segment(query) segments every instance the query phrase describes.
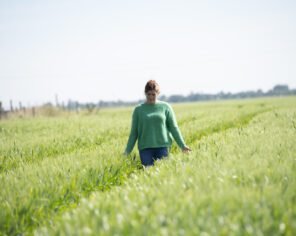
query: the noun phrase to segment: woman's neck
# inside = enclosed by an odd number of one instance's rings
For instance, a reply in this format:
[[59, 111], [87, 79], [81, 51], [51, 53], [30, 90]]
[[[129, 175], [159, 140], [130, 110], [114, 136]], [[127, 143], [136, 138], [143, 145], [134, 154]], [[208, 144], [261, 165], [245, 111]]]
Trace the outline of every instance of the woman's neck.
[[145, 104], [155, 105], [153, 104], [155, 104], [159, 101], [158, 100], [152, 101], [154, 102], [150, 102], [147, 100], [146, 99]]

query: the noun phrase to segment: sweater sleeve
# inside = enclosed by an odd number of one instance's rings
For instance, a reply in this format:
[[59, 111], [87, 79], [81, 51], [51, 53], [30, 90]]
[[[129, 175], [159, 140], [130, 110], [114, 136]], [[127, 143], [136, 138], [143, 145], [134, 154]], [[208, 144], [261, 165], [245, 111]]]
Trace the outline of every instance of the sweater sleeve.
[[179, 147], [182, 149], [186, 146], [180, 131], [178, 127], [174, 112], [171, 106], [169, 105], [168, 104], [167, 122], [167, 127], [169, 131], [172, 135]]
[[138, 136], [138, 120], [137, 109], [135, 108], [133, 112], [132, 119], [131, 129], [127, 144], [125, 151], [126, 155], [127, 154], [131, 153], [137, 140]]

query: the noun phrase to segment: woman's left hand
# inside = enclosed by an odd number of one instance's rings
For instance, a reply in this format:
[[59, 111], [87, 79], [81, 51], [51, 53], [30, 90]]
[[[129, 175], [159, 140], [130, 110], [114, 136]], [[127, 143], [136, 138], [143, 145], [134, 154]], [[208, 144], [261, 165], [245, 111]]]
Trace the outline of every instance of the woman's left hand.
[[182, 150], [183, 153], [188, 153], [192, 151], [188, 146], [185, 146]]

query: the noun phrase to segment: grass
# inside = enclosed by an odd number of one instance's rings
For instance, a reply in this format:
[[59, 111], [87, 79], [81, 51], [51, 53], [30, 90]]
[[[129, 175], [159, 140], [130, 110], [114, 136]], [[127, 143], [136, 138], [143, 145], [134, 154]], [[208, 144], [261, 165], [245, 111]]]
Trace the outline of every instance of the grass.
[[[127, 139], [130, 123], [131, 108], [101, 110], [98, 115], [86, 116], [44, 118], [5, 121], [0, 123], [1, 137], [1, 168], [0, 179], [1, 183], [0, 198], [0, 233], [10, 235], [22, 234], [51, 235], [87, 234], [124, 235], [152, 234], [163, 235], [201, 234], [206, 235], [294, 235], [296, 227], [295, 194], [295, 125], [296, 119], [295, 98], [290, 98], [187, 104], [174, 105], [174, 109], [182, 132], [186, 141], [193, 151], [190, 155], [184, 155], [174, 146], [167, 160], [157, 162], [156, 166], [142, 171], [136, 149], [128, 159], [124, 159], [122, 155]], [[30, 148], [34, 154], [39, 146], [38, 155], [29, 155]], [[75, 137], [79, 137], [81, 141], [75, 146]], [[99, 136], [102, 142], [96, 143]], [[17, 147], [18, 153], [11, 150]]]

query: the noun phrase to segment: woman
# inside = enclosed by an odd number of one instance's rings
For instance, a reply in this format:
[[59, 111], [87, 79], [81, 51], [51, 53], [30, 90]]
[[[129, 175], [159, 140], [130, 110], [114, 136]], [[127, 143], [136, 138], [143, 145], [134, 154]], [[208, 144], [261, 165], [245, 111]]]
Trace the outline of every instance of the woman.
[[131, 153], [136, 142], [138, 139], [138, 147], [141, 161], [143, 166], [149, 166], [153, 165], [155, 160], [168, 156], [168, 148], [170, 148], [172, 144], [172, 139], [171, 134], [180, 148], [181, 148], [183, 152], [187, 153], [191, 150], [185, 143], [179, 130], [173, 110], [169, 104], [165, 102], [156, 99], [160, 92], [160, 86], [153, 80], [149, 80], [146, 85], [145, 88], [146, 101], [140, 105], [136, 106], [133, 112], [131, 130], [125, 151], [125, 155]]

